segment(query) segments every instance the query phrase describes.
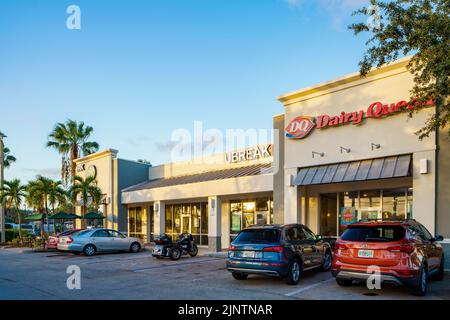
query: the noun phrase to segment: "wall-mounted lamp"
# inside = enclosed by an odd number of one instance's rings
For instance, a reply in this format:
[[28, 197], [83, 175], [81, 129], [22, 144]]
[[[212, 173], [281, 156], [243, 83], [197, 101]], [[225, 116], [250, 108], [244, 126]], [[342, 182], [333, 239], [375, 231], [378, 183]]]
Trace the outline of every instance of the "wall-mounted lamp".
[[371, 148], [373, 152], [375, 149], [380, 149], [381, 145], [379, 144], [371, 143]]
[[319, 155], [320, 157], [324, 157], [325, 154], [322, 152], [323, 153], [318, 152], [314, 152], [313, 150], [312, 154], [312, 158], [316, 157], [315, 156], [315, 155]]
[[215, 209], [215, 199], [211, 199], [210, 204], [211, 208], [214, 209]]
[[159, 213], [159, 203], [155, 203], [154, 206], [154, 212]]
[[343, 152], [350, 153], [351, 151], [351, 149], [349, 148], [345, 148], [341, 146], [340, 145], [340, 149], [341, 155]]

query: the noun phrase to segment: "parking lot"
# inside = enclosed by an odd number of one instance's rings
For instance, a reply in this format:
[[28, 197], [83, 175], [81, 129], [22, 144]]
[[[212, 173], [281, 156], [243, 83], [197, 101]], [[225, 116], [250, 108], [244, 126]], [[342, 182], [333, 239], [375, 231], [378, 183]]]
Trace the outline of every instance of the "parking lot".
[[[363, 285], [355, 285], [349, 288], [340, 288], [329, 273], [314, 271], [305, 272], [299, 286], [288, 286], [280, 279], [252, 276], [246, 281], [235, 281], [225, 269], [225, 259], [216, 257], [200, 256], [193, 258], [184, 258], [179, 261], [159, 260], [152, 257], [148, 250], [137, 254], [125, 253], [98, 255], [90, 257], [54, 252], [34, 252], [18, 249], [0, 249], [0, 299], [137, 299], [141, 300], [152, 299], [249, 299], [253, 300], [302, 299], [353, 299], [450, 299], [450, 275], [443, 282], [430, 282], [428, 297], [422, 298], [413, 297], [405, 288], [385, 287], [379, 291], [370, 291]], [[67, 279], [70, 275], [66, 273], [68, 266], [78, 266], [81, 271], [81, 290], [68, 290], [66, 283]]]

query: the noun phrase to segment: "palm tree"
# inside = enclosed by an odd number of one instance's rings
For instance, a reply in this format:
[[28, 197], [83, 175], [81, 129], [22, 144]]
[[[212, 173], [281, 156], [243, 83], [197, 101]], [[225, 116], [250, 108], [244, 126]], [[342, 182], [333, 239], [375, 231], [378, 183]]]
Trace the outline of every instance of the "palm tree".
[[63, 185], [62, 181], [52, 181], [51, 187], [48, 196], [49, 204], [52, 209], [52, 213], [55, 214], [56, 212], [56, 208], [60, 206], [62, 206], [61, 207], [65, 205], [67, 201], [67, 193], [65, 189], [64, 189], [62, 185]]
[[[36, 192], [32, 193], [29, 192], [31, 187], [32, 182], [30, 182], [27, 188], [28, 192], [25, 199], [27, 207], [33, 209], [31, 210], [35, 213], [41, 213], [45, 211], [44, 206], [44, 202], [42, 196]], [[41, 235], [43, 238], [44, 234], [44, 222], [42, 218], [41, 223]]]
[[4, 185], [0, 188], [0, 203], [4, 201], [10, 210], [15, 210], [18, 217], [19, 230], [19, 234], [20, 242], [22, 243], [21, 218], [20, 207], [23, 201], [26, 196], [26, 191], [27, 187], [21, 184], [21, 182], [19, 179], [15, 179], [11, 181], [4, 181]]
[[4, 168], [9, 168], [12, 163], [16, 162], [17, 159], [9, 152], [11, 152], [9, 148], [8, 147], [4, 147], [3, 151], [4, 155], [3, 159], [4, 163]]
[[97, 182], [94, 176], [89, 176], [84, 179], [79, 176], [74, 176], [74, 182], [72, 186], [69, 191], [69, 192], [74, 203], [79, 199], [81, 203], [82, 212], [82, 227], [85, 228], [86, 223], [84, 217], [87, 212], [88, 207], [90, 202], [94, 203], [98, 197], [102, 193], [101, 189], [97, 186]]
[[48, 137], [47, 147], [53, 148], [62, 155], [61, 177], [66, 184], [71, 178], [72, 182], [76, 174], [76, 168], [74, 160], [78, 159], [80, 155], [86, 156], [99, 150], [99, 144], [96, 142], [87, 141], [93, 132], [93, 128], [90, 126], [85, 126], [84, 122], [79, 122], [71, 120], [67, 120], [66, 123], [58, 123]]
[[48, 218], [49, 216], [49, 197], [52, 192], [54, 184], [54, 180], [41, 176], [37, 176], [36, 180], [30, 182], [28, 186], [28, 191], [31, 197], [35, 199], [41, 199], [41, 205], [45, 212], [47, 223], [48, 233], [50, 236], [50, 227]]

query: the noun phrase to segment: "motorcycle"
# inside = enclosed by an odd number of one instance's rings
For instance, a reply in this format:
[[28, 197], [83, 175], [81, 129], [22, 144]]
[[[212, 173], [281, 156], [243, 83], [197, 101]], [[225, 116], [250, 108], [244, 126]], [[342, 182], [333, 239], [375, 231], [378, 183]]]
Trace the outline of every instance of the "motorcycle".
[[193, 257], [197, 256], [198, 252], [198, 247], [194, 242], [193, 235], [185, 233], [180, 235], [179, 239], [174, 243], [171, 238], [165, 234], [158, 238], [154, 239], [155, 246], [153, 250], [152, 256], [158, 259], [165, 259], [163, 258], [168, 257], [174, 260], [178, 260], [184, 255], [189, 255]]

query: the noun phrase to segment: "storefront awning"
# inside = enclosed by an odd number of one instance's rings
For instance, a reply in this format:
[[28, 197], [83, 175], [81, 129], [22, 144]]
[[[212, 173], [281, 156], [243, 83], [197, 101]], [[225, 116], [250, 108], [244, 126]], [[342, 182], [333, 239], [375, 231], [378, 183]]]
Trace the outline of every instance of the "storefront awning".
[[222, 170], [212, 171], [189, 175], [151, 180], [122, 190], [123, 192], [127, 192], [150, 189], [181, 185], [202, 182], [234, 178], [267, 174], [272, 174], [272, 163], [265, 163], [263, 164], [259, 164]]
[[294, 180], [294, 185], [303, 186], [321, 184], [337, 183], [359, 181], [404, 177], [410, 176], [410, 171], [411, 155], [397, 156], [342, 163], [329, 165], [318, 166], [300, 169], [299, 173]]

